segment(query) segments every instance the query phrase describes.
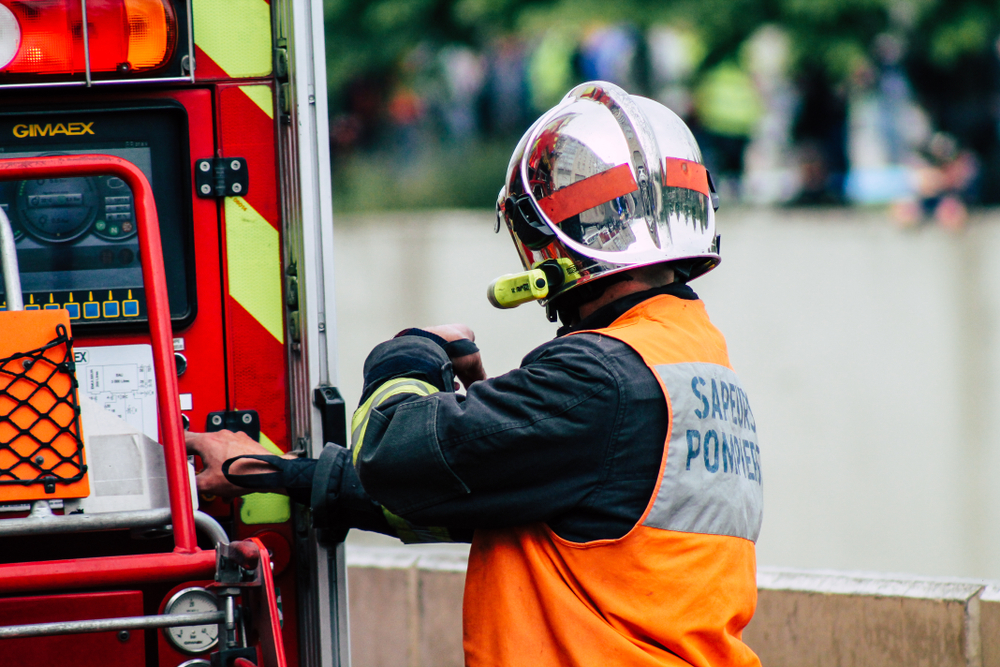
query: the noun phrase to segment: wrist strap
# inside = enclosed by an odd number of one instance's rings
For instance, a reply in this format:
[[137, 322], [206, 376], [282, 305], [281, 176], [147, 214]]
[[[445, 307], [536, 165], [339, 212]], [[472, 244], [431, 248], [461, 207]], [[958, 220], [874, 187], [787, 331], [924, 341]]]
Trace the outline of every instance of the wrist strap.
[[478, 346], [472, 341], [468, 339], [460, 339], [455, 341], [447, 342], [443, 347], [449, 358], [457, 358], [477, 353], [479, 350]]
[[[284, 461], [281, 457], [261, 455], [243, 455], [227, 459], [222, 466], [222, 473], [230, 483], [249, 489], [273, 489], [282, 487], [282, 476], [280, 462]], [[232, 464], [242, 459], [251, 459], [260, 461], [280, 469], [274, 472], [245, 475], [229, 474]]]
[[313, 525], [319, 528], [325, 527], [328, 523], [331, 507], [340, 493], [340, 474], [333, 478], [334, 470], [338, 463], [343, 463], [341, 458], [349, 451], [334, 443], [328, 443], [321, 452], [316, 465], [311, 493], [310, 503], [313, 519]]
[[429, 331], [417, 328], [408, 328], [398, 333], [394, 338], [405, 336], [416, 336], [426, 338], [440, 346], [450, 358], [456, 358], [479, 352], [478, 346], [471, 339], [461, 339], [449, 342], [442, 337]]

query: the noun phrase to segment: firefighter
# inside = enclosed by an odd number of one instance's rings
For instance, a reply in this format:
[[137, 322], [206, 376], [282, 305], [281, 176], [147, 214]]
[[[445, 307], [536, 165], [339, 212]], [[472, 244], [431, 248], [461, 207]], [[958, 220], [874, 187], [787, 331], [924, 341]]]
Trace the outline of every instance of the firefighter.
[[[189, 447], [203, 457], [207, 468], [198, 477], [201, 491], [224, 495], [277, 489], [310, 506], [318, 526], [375, 530], [411, 541], [471, 541], [464, 605], [464, 646], [468, 665], [760, 665], [740, 637], [756, 605], [755, 543], [762, 520], [761, 470], [755, 421], [746, 394], [729, 363], [725, 341], [688, 283], [719, 264], [714, 191], [696, 142], [682, 120], [663, 106], [601, 81], [578, 86], [530, 128], [515, 149], [498, 202], [498, 224], [507, 226], [527, 272], [546, 266], [545, 307], [563, 325], [557, 338], [528, 353], [518, 370], [487, 380], [470, 329], [458, 325], [406, 330], [373, 350], [366, 361], [364, 395], [351, 423], [353, 449], [329, 445], [316, 461], [273, 457], [240, 433], [190, 434]], [[454, 391], [456, 377], [467, 387], [464, 395]]]

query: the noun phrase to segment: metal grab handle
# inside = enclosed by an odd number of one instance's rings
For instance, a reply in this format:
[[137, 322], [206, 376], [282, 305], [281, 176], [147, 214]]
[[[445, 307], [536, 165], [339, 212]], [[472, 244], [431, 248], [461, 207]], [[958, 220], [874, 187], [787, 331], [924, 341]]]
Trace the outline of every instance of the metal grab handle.
[[130, 161], [107, 155], [73, 155], [0, 160], [0, 176], [5, 180], [19, 180], [89, 176], [109, 173], [120, 178], [131, 188], [135, 207], [141, 265], [146, 297], [157, 389], [158, 405], [162, 431], [166, 471], [176, 553], [193, 553], [198, 551], [193, 514], [194, 510], [189, 485], [185, 440], [181, 416], [168, 298], [158, 219], [151, 187], [143, 172]]
[[217, 624], [225, 621], [225, 611], [167, 614], [146, 616], [43, 623], [0, 627], [0, 639], [49, 636], [97, 632], [205, 625]]
[[[0, 521], [0, 537], [9, 537], [30, 535], [67, 533], [159, 527], [170, 523], [171, 515], [169, 507], [160, 509], [140, 510], [94, 514], [79, 514], [51, 515], [41, 518], [29, 518], [7, 519]], [[216, 519], [200, 511], [195, 511], [194, 516], [196, 526], [215, 544], [229, 544], [229, 537]]]
[[7, 303], [6, 308], [11, 311], [18, 311], [23, 310], [23, 300], [19, 275], [19, 270], [15, 244], [12, 227], [6, 212], [0, 206], [0, 265], [2, 269], [4, 288]]

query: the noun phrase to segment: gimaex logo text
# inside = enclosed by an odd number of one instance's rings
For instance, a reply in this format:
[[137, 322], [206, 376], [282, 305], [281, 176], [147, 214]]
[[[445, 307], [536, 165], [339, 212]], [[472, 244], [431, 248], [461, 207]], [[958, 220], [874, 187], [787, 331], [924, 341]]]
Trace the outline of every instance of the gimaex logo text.
[[94, 122], [72, 122], [68, 123], [48, 123], [44, 125], [38, 124], [18, 124], [13, 127], [13, 133], [15, 137], [20, 138], [54, 136], [58, 135], [75, 136], [83, 135], [87, 134], [94, 135], [95, 133], [92, 127]]

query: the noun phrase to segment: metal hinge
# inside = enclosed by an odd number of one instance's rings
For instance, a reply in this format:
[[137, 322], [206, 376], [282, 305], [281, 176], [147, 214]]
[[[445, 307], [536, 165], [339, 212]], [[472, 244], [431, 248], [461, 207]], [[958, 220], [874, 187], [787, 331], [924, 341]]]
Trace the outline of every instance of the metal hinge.
[[195, 161], [195, 181], [197, 196], [205, 198], [235, 196], [244, 196], [248, 193], [249, 178], [246, 158], [231, 157], [221, 158], [200, 159]]

